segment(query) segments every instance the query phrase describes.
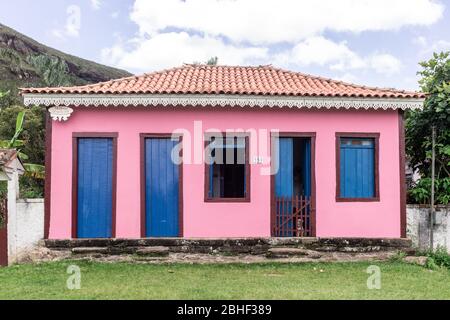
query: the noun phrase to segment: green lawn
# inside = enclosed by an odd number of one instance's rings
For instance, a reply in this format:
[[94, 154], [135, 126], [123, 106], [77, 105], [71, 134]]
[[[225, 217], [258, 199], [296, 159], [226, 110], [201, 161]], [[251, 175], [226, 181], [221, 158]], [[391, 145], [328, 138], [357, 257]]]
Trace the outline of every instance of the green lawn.
[[[296, 264], [220, 265], [187, 265], [182, 264], [170, 265], [134, 265], [122, 263], [111, 264], [83, 262], [77, 261], [15, 266], [0, 269], [0, 299], [450, 299], [450, 271], [445, 269], [431, 271], [421, 267], [398, 262], [387, 263], [371, 263], [381, 267], [382, 281], [380, 290], [368, 290], [366, 284], [369, 274], [365, 273], [370, 263]], [[67, 266], [75, 264], [81, 268], [81, 290], [67, 290], [66, 283], [68, 277]]]

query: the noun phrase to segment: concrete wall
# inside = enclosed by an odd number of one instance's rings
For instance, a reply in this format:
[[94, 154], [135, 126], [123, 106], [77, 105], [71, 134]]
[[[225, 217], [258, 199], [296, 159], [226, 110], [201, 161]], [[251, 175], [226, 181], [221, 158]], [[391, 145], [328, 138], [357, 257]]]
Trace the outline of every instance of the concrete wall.
[[[407, 210], [407, 231], [408, 237], [412, 239], [414, 246], [425, 250], [430, 247], [430, 235], [429, 218], [430, 208], [425, 206], [417, 205], [408, 205]], [[445, 246], [450, 254], [450, 206], [444, 207], [442, 206], [437, 208], [434, 229], [434, 248], [441, 246]]]
[[9, 263], [13, 263], [18, 261], [22, 255], [35, 247], [39, 241], [43, 239], [44, 235], [44, 199], [21, 199], [16, 201], [16, 207], [15, 214], [9, 214], [8, 219], [8, 226], [15, 226], [12, 228], [8, 228], [8, 235]]

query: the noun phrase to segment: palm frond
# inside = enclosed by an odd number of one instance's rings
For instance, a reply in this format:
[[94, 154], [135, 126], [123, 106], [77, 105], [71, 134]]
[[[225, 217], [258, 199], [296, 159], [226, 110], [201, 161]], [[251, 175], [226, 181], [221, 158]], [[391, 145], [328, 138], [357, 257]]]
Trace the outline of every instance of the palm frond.
[[45, 179], [45, 167], [41, 165], [35, 164], [26, 163], [24, 166], [26, 171], [24, 175], [38, 179]]
[[15, 133], [11, 140], [10, 141], [10, 145], [9, 147], [11, 148], [22, 132], [23, 131], [23, 127], [25, 115], [25, 113], [24, 111], [20, 111], [16, 119], [16, 128]]
[[18, 154], [20, 159], [23, 160], [27, 160], [29, 159], [28, 155], [24, 154], [23, 152], [19, 151]]

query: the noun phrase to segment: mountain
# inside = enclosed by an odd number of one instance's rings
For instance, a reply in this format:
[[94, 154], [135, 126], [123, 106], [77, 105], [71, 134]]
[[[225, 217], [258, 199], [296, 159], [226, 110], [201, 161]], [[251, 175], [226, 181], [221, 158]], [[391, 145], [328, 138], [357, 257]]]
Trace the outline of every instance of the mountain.
[[3, 98], [1, 104], [4, 106], [20, 102], [18, 94], [18, 87], [41, 86], [60, 86], [81, 85], [98, 82], [130, 76], [130, 72], [106, 66], [67, 54], [46, 46], [4, 25], [0, 24], [0, 91], [11, 91], [8, 99]]

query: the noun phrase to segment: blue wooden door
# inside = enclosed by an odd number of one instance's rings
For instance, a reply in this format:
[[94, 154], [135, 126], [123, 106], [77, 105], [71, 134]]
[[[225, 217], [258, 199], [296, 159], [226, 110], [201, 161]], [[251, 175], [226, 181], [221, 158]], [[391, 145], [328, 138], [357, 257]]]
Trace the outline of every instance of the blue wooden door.
[[[294, 194], [294, 179], [293, 175], [294, 165], [294, 153], [293, 155], [294, 147], [293, 138], [279, 138], [279, 144], [278, 161], [279, 167], [275, 177], [275, 194], [276, 198], [284, 198], [291, 199]], [[285, 224], [283, 231], [279, 230], [276, 236], [288, 237], [292, 236], [292, 230], [293, 222], [289, 219], [292, 215], [292, 204], [289, 202], [283, 202], [282, 206], [280, 203], [280, 207], [277, 207], [277, 223], [279, 226]]]
[[173, 163], [171, 155], [173, 148], [179, 143], [168, 138], [147, 138], [145, 141], [145, 185], [146, 213], [146, 237], [177, 237], [180, 235], [179, 224], [179, 166]]
[[294, 192], [293, 177], [293, 138], [280, 138], [279, 141], [278, 170], [275, 177], [275, 191], [276, 197], [292, 197]]
[[113, 138], [79, 138], [77, 147], [78, 153], [78, 174], [77, 207], [77, 238], [112, 238], [113, 193]]
[[[311, 197], [311, 171], [312, 167], [311, 158], [311, 139], [278, 138], [278, 170], [275, 176], [275, 189], [276, 223], [274, 235], [280, 237], [288, 237], [297, 236], [300, 234], [308, 234], [311, 225], [309, 219], [310, 209], [307, 205], [304, 211], [299, 210], [303, 205], [301, 203], [304, 196]], [[300, 185], [294, 185], [294, 172], [299, 165], [302, 169], [301, 174], [302, 180]], [[300, 221], [299, 213], [304, 215]], [[299, 220], [302, 226], [302, 228], [299, 228]]]
[[303, 156], [302, 161], [303, 175], [304, 195], [308, 197], [312, 196], [311, 195], [311, 172], [312, 168], [311, 159], [311, 139], [304, 139], [302, 145], [302, 152]]

